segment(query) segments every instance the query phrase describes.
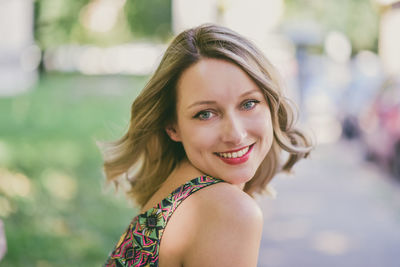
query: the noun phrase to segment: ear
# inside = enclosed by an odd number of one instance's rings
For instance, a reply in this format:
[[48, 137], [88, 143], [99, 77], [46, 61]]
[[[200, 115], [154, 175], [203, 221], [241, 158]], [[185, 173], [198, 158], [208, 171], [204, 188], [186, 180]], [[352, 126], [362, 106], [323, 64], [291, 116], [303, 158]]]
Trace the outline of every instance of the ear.
[[181, 140], [179, 132], [177, 129], [178, 128], [174, 125], [168, 125], [165, 130], [166, 130], [166, 132], [171, 139], [176, 142], [180, 142]]

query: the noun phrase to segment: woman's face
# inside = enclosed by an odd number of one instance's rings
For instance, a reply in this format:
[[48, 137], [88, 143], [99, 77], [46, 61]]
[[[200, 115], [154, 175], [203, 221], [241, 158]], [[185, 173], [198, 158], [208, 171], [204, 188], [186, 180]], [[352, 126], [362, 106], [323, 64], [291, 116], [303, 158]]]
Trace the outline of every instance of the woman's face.
[[174, 141], [182, 142], [188, 159], [193, 166], [204, 173], [224, 180], [232, 184], [243, 184], [252, 178], [271, 147], [273, 136], [273, 132], [269, 108], [262, 92], [246, 73], [233, 63], [218, 59], [203, 59], [184, 71], [179, 80], [177, 88], [177, 122], [168, 128], [167, 132]]

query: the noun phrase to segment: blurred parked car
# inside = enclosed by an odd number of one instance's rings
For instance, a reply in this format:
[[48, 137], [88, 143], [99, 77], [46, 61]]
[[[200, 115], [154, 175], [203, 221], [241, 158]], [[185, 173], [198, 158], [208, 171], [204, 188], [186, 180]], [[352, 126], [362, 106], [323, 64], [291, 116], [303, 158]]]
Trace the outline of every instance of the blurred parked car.
[[362, 133], [362, 138], [366, 145], [368, 157], [387, 167], [398, 177], [400, 177], [400, 78], [396, 78], [387, 80], [377, 94], [375, 99], [362, 115], [360, 122], [360, 126]]
[[384, 74], [381, 62], [381, 60], [378, 55], [370, 51], [361, 51], [351, 60], [351, 81], [350, 83], [342, 95], [342, 97], [338, 103], [339, 107], [339, 115], [342, 125], [342, 133], [344, 138], [351, 139], [360, 137], [361, 133], [359, 127], [360, 121], [359, 123], [360, 116], [364, 109], [373, 101], [382, 85], [384, 81]]

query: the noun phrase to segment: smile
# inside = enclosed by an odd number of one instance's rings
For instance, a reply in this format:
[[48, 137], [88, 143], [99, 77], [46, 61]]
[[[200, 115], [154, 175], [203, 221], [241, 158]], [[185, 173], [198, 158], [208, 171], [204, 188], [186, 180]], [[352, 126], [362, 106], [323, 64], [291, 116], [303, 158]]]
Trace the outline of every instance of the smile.
[[253, 143], [252, 145], [236, 150], [224, 152], [219, 152], [215, 153], [220, 159], [226, 163], [234, 165], [243, 163], [247, 161], [249, 157], [250, 152], [251, 152], [254, 145]]
[[242, 148], [242, 149], [230, 152], [223, 152], [219, 153], [217, 152], [216, 154], [221, 157], [226, 158], [237, 158], [241, 157], [249, 151], [250, 147], [251, 146], [246, 146], [248, 147]]

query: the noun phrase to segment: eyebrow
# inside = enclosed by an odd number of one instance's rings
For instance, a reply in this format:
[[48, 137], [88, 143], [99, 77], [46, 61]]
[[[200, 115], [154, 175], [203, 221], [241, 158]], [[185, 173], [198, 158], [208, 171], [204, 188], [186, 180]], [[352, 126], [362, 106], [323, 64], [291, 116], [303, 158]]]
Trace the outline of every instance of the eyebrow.
[[[198, 101], [193, 103], [186, 108], [190, 108], [197, 105], [201, 105], [214, 104], [216, 103], [216, 101], [207, 100], [203, 101]], [[255, 93], [260, 93], [261, 95], [261, 92], [259, 90], [256, 89], [252, 90], [246, 92], [239, 96], [242, 97]]]

